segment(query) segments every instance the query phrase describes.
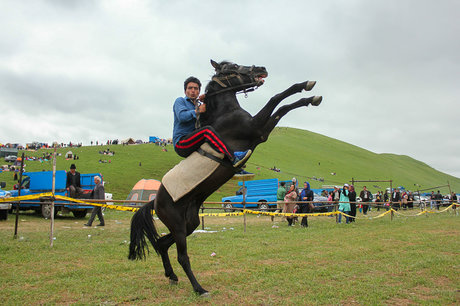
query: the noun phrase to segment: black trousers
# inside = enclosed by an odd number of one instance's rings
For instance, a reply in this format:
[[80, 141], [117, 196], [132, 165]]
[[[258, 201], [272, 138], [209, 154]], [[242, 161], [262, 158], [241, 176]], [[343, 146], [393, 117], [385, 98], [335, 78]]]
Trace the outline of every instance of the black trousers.
[[350, 222], [355, 222], [356, 212], [357, 214], [356, 205], [355, 203], [350, 203], [350, 207], [351, 211], [350, 212], [350, 216], [354, 216], [350, 218]]
[[[310, 210], [308, 202], [307, 204], [299, 204], [299, 212], [302, 213], [310, 213]], [[308, 217], [303, 217], [301, 221], [301, 226], [304, 227], [308, 227]]]
[[366, 203], [368, 203], [367, 201], [363, 201], [362, 204], [363, 210], [363, 214], [366, 215], [368, 211], [369, 207], [370, 206]]
[[97, 215], [100, 222], [100, 224], [105, 224], [104, 219], [102, 212], [102, 207], [96, 206], [94, 206], [90, 217], [87, 224], [90, 225], [91, 225], [94, 220], [96, 215]]
[[205, 126], [195, 130], [191, 133], [180, 138], [180, 139], [175, 146], [175, 150], [178, 155], [182, 157], [187, 157], [199, 148], [202, 144], [206, 142], [215, 150], [220, 153], [222, 153], [226, 156], [231, 160], [235, 159], [234, 158], [234, 153], [225, 143], [219, 136], [212, 126]]

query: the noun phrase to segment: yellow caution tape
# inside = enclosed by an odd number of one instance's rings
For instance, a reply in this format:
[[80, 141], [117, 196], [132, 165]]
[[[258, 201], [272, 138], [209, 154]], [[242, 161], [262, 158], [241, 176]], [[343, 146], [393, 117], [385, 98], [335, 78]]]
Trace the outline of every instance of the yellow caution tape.
[[[211, 216], [223, 217], [230, 216], [241, 216], [245, 214], [249, 214], [262, 215], [276, 217], [298, 217], [321, 216], [329, 216], [341, 214], [347, 217], [362, 219], [375, 219], [380, 218], [392, 212], [406, 217], [415, 216], [419, 216], [428, 213], [441, 213], [446, 211], [454, 206], [460, 206], [458, 203], [452, 203], [451, 205], [440, 211], [430, 211], [424, 210], [414, 215], [407, 215], [393, 209], [393, 208], [377, 216], [364, 218], [362, 217], [351, 216], [342, 212], [338, 211], [323, 213], [281, 213], [250, 210], [246, 209], [241, 212], [225, 213], [203, 213], [199, 214], [200, 217]], [[97, 206], [122, 211], [129, 211], [136, 212], [140, 208], [120, 205], [105, 204], [90, 202], [68, 197], [58, 195], [54, 195], [55, 200], [62, 200], [70, 202], [84, 204], [90, 206]], [[5, 202], [14, 202], [38, 199], [45, 197], [54, 197], [51, 192], [37, 194], [0, 199], [0, 203]], [[154, 209], [151, 214], [155, 214]]]
[[199, 215], [200, 217], [211, 216], [223, 217], [228, 216], [241, 216], [245, 214], [242, 212], [236, 212], [234, 213], [200, 213]]
[[50, 192], [46, 193], [43, 193], [39, 194], [20, 196], [18, 197], [13, 197], [1, 199], [0, 198], [0, 202], [14, 202], [21, 201], [38, 199], [42, 197], [52, 196], [54, 195]]

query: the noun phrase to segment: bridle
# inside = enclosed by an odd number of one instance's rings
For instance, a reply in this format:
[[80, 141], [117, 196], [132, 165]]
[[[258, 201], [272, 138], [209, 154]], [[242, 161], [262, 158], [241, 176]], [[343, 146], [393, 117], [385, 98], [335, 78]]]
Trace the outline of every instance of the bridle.
[[[264, 83], [260, 81], [256, 81], [249, 83], [245, 83], [242, 77], [242, 73], [237, 71], [245, 69], [239, 65], [238, 69], [228, 69], [233, 73], [221, 76], [216, 76], [223, 71], [226, 65], [222, 65], [224, 66], [220, 69], [216, 71], [219, 73], [212, 77], [211, 81], [213, 81], [220, 85], [223, 89], [211, 93], [205, 92], [204, 97], [202, 101], [208, 97], [210, 97], [226, 92], [235, 90], [236, 94], [244, 93], [246, 98], [248, 92], [252, 92]], [[200, 128], [200, 114], [198, 113], [196, 117], [195, 128]], [[232, 85], [230, 80], [234, 78], [238, 79], [239, 83], [238, 85]], [[250, 75], [255, 67], [255, 66], [251, 66], [249, 70]], [[196, 109], [198, 109], [199, 105], [197, 102]], [[248, 74], [245, 71], [244, 74]]]
[[[211, 80], [215, 82], [220, 85], [223, 89], [210, 93], [205, 92], [205, 97], [213, 96], [224, 92], [231, 91], [236, 91], [236, 94], [243, 93], [247, 96], [247, 93], [253, 91], [259, 87], [262, 83], [259, 81], [255, 81], [251, 83], [244, 83], [243, 79], [238, 71], [244, 69], [243, 67], [239, 67], [236, 71], [230, 74], [221, 76], [214, 76]], [[230, 80], [236, 78], [240, 83], [236, 85], [232, 85]], [[251, 66], [248, 73], [252, 72], [255, 66]], [[219, 72], [223, 71], [226, 65], [225, 64]]]

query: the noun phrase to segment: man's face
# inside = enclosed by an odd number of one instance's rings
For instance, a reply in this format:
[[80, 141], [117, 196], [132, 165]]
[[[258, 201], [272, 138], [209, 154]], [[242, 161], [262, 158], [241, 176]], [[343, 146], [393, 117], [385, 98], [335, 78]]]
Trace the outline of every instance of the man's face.
[[75, 174], [76, 169], [75, 171], [75, 169], [70, 169], [70, 172], [73, 174]]
[[200, 90], [199, 86], [198, 84], [193, 82], [189, 82], [187, 85], [185, 92], [186, 96], [191, 99], [194, 100], [199, 96]]
[[307, 183], [304, 183], [304, 187], [306, 190], [308, 186]]

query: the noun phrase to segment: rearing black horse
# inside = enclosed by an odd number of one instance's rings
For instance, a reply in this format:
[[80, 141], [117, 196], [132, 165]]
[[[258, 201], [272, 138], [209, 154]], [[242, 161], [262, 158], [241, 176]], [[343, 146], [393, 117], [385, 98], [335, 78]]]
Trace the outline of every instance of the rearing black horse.
[[[211, 125], [225, 142], [235, 151], [254, 150], [256, 146], [267, 140], [270, 133], [284, 115], [294, 109], [311, 105], [318, 106], [321, 102], [322, 96], [315, 96], [301, 99], [291, 104], [275, 109], [283, 99], [305, 90], [310, 91], [317, 82], [307, 81], [293, 85], [283, 92], [272, 97], [269, 101], [254, 117], [241, 108], [236, 97], [237, 92], [246, 92], [262, 85], [268, 74], [264, 67], [248, 66], [242, 66], [228, 62], [217, 63], [211, 60], [211, 64], [215, 69], [216, 73], [206, 88], [205, 94], [206, 112], [201, 114], [200, 121], [201, 125]], [[208, 295], [207, 291], [201, 287], [192, 272], [187, 252], [186, 237], [192, 233], [200, 224], [199, 215], [199, 208], [207, 198], [235, 174], [233, 167], [222, 164], [206, 179], [195, 188], [175, 203], [162, 184], [159, 189], [154, 201], [147, 203], [134, 214], [131, 224], [131, 235], [129, 259], [145, 259], [146, 254], [145, 250], [147, 246], [146, 236], [162, 259], [166, 277], [173, 283], [177, 283], [178, 279], [172, 268], [168, 253], [169, 247], [175, 242], [177, 247], [178, 260], [192, 284], [194, 291], [201, 295]], [[152, 209], [169, 230], [169, 234], [160, 237], [155, 227], [152, 216]]]

